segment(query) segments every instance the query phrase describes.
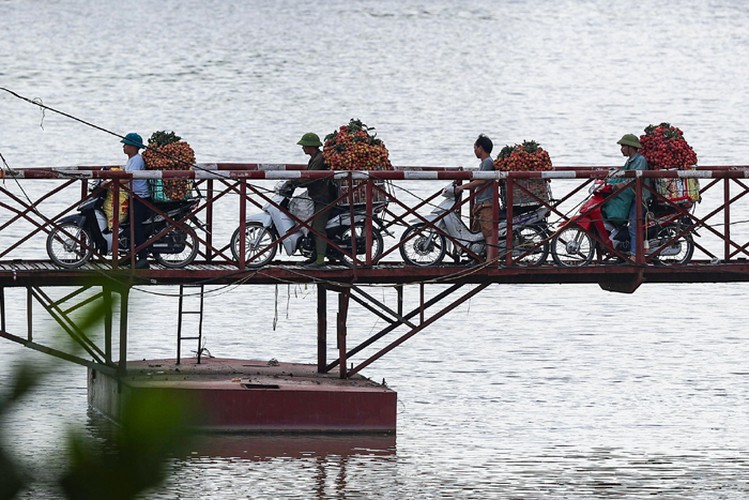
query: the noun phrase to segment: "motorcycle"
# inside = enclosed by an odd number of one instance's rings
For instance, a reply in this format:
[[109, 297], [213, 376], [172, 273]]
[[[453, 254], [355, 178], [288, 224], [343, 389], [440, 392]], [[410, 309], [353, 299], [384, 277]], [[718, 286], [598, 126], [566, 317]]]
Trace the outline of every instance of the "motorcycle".
[[[57, 223], [48, 236], [46, 244], [47, 253], [54, 263], [64, 268], [77, 268], [91, 260], [95, 252], [104, 255], [111, 254], [114, 236], [109, 228], [103, 206], [107, 190], [97, 182], [92, 189], [92, 195], [80, 203], [77, 214], [66, 216]], [[165, 230], [167, 231], [149, 246], [150, 250], [158, 263], [169, 268], [181, 268], [193, 262], [197, 255], [198, 247], [194, 229], [204, 226], [192, 213], [200, 198], [199, 196], [182, 201], [166, 202], [153, 204], [166, 215], [153, 212], [143, 223], [145, 236], [149, 239]], [[126, 220], [120, 223], [117, 238], [119, 254], [124, 256], [130, 249], [130, 223]]]
[[[551, 251], [554, 262], [561, 267], [580, 267], [589, 264], [597, 253], [599, 259], [620, 257], [630, 253], [631, 244], [627, 222], [617, 224], [604, 220], [602, 209], [608, 195], [612, 193], [613, 187], [603, 181], [597, 181], [589, 190], [590, 195], [581, 206], [579, 213], [566, 222], [551, 240]], [[692, 258], [695, 246], [691, 232], [687, 232], [692, 225], [689, 217], [672, 205], [665, 206], [657, 203], [652, 199], [644, 224], [646, 238], [644, 244], [646, 255], [653, 255], [653, 260], [664, 265], [687, 264]]]
[[[280, 247], [290, 256], [300, 255], [311, 261], [316, 256], [314, 236], [307, 227], [300, 227], [298, 220], [311, 222], [314, 210], [314, 202], [305, 194], [301, 196], [293, 196], [296, 186], [288, 181], [282, 181], [276, 184], [271, 201], [262, 207], [262, 211], [247, 217], [244, 230], [244, 255], [245, 265], [252, 268], [264, 266], [274, 259]], [[335, 206], [330, 210], [326, 227], [327, 239], [336, 245], [328, 244], [326, 251], [327, 259], [337, 262], [342, 261], [352, 266], [354, 262], [354, 255], [363, 257], [367, 252], [365, 225], [368, 217], [364, 206], [354, 205], [352, 224], [350, 207]], [[384, 208], [384, 204], [379, 204], [374, 207], [372, 216], [371, 247], [372, 260], [379, 258], [383, 252], [383, 223], [379, 214]], [[232, 234], [230, 247], [235, 259], [239, 262], [242, 227], [240, 226]], [[355, 252], [352, 247], [352, 229], [354, 238]]]
[[[440, 264], [448, 253], [457, 264], [466, 258], [474, 260], [483, 260], [486, 253], [486, 243], [481, 231], [473, 232], [466, 225], [460, 216], [457, 205], [459, 200], [454, 184], [450, 184], [441, 192], [446, 199], [433, 209], [431, 213], [424, 217], [430, 224], [426, 223], [422, 220], [416, 221], [405, 230], [401, 237], [400, 254], [407, 264], [423, 267]], [[513, 261], [520, 265], [531, 266], [543, 264], [548, 255], [548, 230], [546, 220], [550, 210], [546, 207], [542, 206], [522, 214], [513, 215], [512, 233], [513, 237]], [[506, 255], [507, 220], [501, 220], [498, 229], [498, 245], [499, 263], [503, 262]]]

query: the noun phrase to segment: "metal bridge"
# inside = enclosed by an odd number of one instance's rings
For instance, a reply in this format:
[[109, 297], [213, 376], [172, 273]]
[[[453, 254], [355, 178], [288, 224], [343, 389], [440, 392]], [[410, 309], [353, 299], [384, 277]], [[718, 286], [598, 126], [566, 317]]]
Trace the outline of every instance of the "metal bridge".
[[[309, 283], [317, 285], [317, 366], [320, 373], [338, 369], [340, 376], [349, 378], [492, 284], [532, 283], [539, 284], [595, 283], [607, 290], [632, 293], [643, 283], [741, 282], [749, 280], [749, 237], [748, 166], [703, 167], [684, 171], [626, 172], [624, 185], [633, 187], [637, 201], [648, 191], [680, 221], [656, 247], [646, 247], [647, 210], [638, 202], [637, 256], [633, 259], [594, 234], [591, 239], [596, 250], [594, 260], [579, 266], [574, 262], [563, 265], [552, 254], [562, 229], [569, 226], [591, 184], [610, 175], [609, 167], [566, 167], [547, 172], [478, 172], [457, 168], [405, 167], [390, 171], [350, 172], [306, 171], [306, 165], [248, 164], [203, 164], [191, 171], [143, 171], [134, 175], [164, 182], [190, 182], [201, 196], [187, 217], [172, 220], [162, 204], [151, 203], [151, 209], [169, 222], [143, 245], [151, 246], [180, 232], [187, 235], [185, 254], [191, 262], [184, 267], [173, 267], [175, 260], [152, 264], [149, 270], [125, 267], [139, 248], [113, 246], [112, 253], [102, 252], [89, 241], [64, 229], [63, 236], [91, 253], [89, 261], [65, 268], [48, 257], [47, 243], [62, 217], [76, 212], [79, 204], [107, 188], [113, 195], [112, 234], [118, 234], [121, 223], [119, 202], [128, 198], [131, 175], [105, 166], [3, 170], [0, 188], [0, 337], [61, 358], [113, 374], [125, 374], [128, 330], [128, 298], [131, 287], [173, 285], [201, 287], [226, 284], [255, 285]], [[342, 239], [328, 241], [342, 255], [342, 263], [315, 269], [304, 266], [304, 257], [279, 251], [266, 265], [252, 265], [299, 230], [311, 231], [312, 214], [302, 216], [273, 201], [273, 183], [290, 179], [312, 180], [332, 176], [341, 186], [340, 197], [330, 204], [350, 220], [363, 213], [362, 221]], [[484, 254], [439, 227], [440, 218], [425, 217], [441, 199], [444, 186], [475, 179], [488, 181], [494, 193], [494, 219], [500, 220], [500, 187], [507, 193], [506, 230], [500, 237], [499, 229]], [[535, 199], [550, 212], [540, 237], [522, 241], [522, 234], [513, 229], [513, 193], [517, 187], [531, 195], [521, 182], [532, 178], [549, 180], [553, 194], [551, 201]], [[413, 241], [403, 231], [417, 223], [452, 249], [455, 260], [449, 255], [438, 265], [412, 265], [403, 259], [404, 247]], [[247, 217], [269, 203], [288, 215], [296, 225], [287, 234], [275, 234], [261, 245], [249, 249], [251, 226]], [[86, 354], [65, 352], [34, 336], [31, 317], [38, 302], [65, 330]], [[85, 305], [102, 300], [111, 309], [114, 294], [119, 297], [119, 319], [110, 314], [105, 318], [103, 345], [97, 345], [75, 324], [74, 314]], [[352, 301], [385, 320], [388, 326], [349, 347], [347, 316]], [[701, 202], [693, 204], [674, 203], [653, 188], [656, 178], [682, 182], [688, 178], [699, 178]], [[25, 288], [27, 331], [20, 335], [6, 330], [6, 291]], [[338, 359], [327, 360], [328, 292], [338, 296], [335, 336]], [[393, 309], [367, 292], [367, 285], [392, 285], [399, 306]], [[177, 334], [177, 360], [182, 342], [197, 339], [200, 360], [200, 334], [187, 336], [181, 328], [184, 311], [180, 294], [180, 323]], [[674, 259], [665, 257], [670, 249], [689, 243], [689, 253]], [[454, 208], [465, 215], [471, 210], [472, 198], [466, 195]], [[417, 289], [417, 305], [406, 310], [405, 291]], [[105, 181], [97, 190], [88, 189], [91, 179]], [[233, 233], [246, 236], [232, 240]]]

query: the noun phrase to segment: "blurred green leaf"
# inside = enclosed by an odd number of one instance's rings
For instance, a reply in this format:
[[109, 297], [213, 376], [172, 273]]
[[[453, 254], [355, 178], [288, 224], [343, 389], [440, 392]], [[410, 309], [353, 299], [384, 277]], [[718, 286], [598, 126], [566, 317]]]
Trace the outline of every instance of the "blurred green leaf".
[[119, 425], [117, 426], [110, 442], [93, 445], [80, 435], [71, 435], [69, 443], [71, 454], [70, 467], [60, 482], [68, 497], [74, 499], [99, 499], [104, 498], [120, 500], [136, 498], [148, 489], [158, 486], [166, 477], [165, 463], [169, 458], [180, 455], [187, 450], [191, 442], [190, 419], [194, 410], [187, 401], [164, 391], [141, 389], [126, 400]]
[[[192, 421], [196, 410], [186, 399], [162, 390], [139, 389], [124, 398], [120, 422], [108, 438], [97, 440], [79, 431], [71, 431], [67, 437], [69, 465], [58, 481], [65, 495], [71, 499], [110, 499], [119, 500], [142, 498], [144, 492], [161, 484], [166, 476], [166, 465], [168, 460], [187, 451], [192, 441]], [[44, 364], [44, 369], [22, 361], [15, 369], [8, 391], [0, 395], [0, 417], [8, 413], [12, 406], [40, 385], [45, 377], [53, 373], [55, 365]], [[0, 426], [0, 500], [15, 498], [35, 477], [27, 474], [7, 449], [8, 436], [3, 435]], [[98, 301], [82, 309], [75, 319], [77, 328], [91, 340], [99, 336], [100, 326], [108, 311], [104, 301]], [[66, 335], [67, 352], [79, 352], [83, 350], [79, 342]], [[56, 363], [62, 362], [55, 358]]]

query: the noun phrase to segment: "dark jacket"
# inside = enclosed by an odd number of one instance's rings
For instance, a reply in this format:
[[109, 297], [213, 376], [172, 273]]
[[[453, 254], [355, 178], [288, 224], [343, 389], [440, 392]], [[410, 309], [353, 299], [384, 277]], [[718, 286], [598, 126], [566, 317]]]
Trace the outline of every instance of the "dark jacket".
[[[334, 185], [330, 179], [320, 179], [312, 181], [305, 181], [299, 184], [300, 187], [306, 187], [309, 195], [312, 200], [317, 203], [330, 203], [335, 197], [333, 187]], [[320, 152], [309, 159], [307, 170], [328, 170], [328, 166], [324, 164], [323, 154]]]

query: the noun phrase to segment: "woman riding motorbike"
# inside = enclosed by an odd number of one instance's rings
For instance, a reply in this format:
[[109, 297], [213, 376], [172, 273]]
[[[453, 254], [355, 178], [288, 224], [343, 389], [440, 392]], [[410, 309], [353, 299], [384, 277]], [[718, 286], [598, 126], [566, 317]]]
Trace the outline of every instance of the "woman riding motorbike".
[[[636, 192], [632, 186], [627, 186], [610, 198], [603, 207], [603, 214], [606, 220], [613, 223], [629, 222], [630, 254], [633, 258], [636, 252], [637, 208], [635, 201]], [[626, 134], [617, 142], [621, 147], [621, 152], [627, 159], [624, 165], [619, 171], [638, 170], [648, 170], [648, 163], [644, 156], [638, 152], [643, 147], [635, 134]], [[621, 178], [607, 179], [607, 183], [613, 185], [631, 182], [631, 179]], [[651, 193], [646, 189], [642, 189], [642, 203], [646, 205]], [[650, 181], [646, 179], [646, 184]]]

